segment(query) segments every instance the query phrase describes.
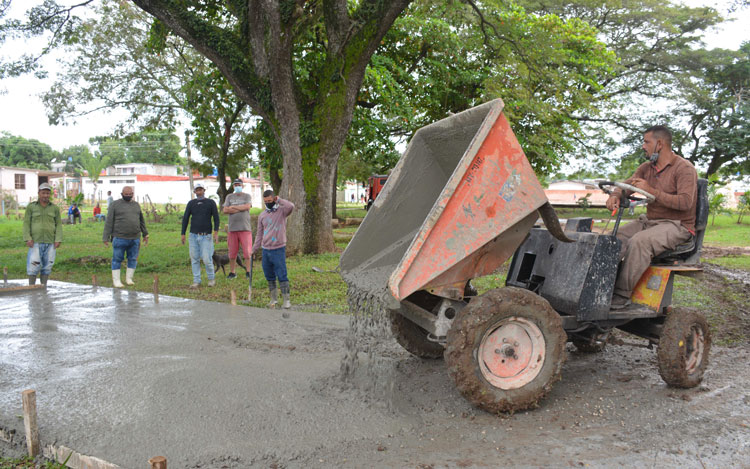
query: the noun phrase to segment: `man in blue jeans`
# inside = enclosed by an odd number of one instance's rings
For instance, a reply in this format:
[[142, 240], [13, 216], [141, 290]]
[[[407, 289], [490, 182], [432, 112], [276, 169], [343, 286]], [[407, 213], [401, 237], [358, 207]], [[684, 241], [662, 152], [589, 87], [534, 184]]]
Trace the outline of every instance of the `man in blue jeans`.
[[36, 281], [36, 276], [40, 274], [40, 282], [46, 286], [56, 255], [56, 251], [62, 240], [62, 223], [59, 208], [50, 201], [51, 187], [46, 183], [39, 185], [38, 200], [27, 205], [23, 225], [23, 237], [26, 244], [29, 249], [27, 257], [27, 272], [29, 285], [34, 285]]
[[187, 205], [182, 219], [181, 242], [185, 244], [187, 226], [190, 219], [189, 249], [193, 278], [191, 289], [196, 289], [200, 287], [201, 279], [200, 262], [203, 261], [208, 279], [208, 287], [215, 286], [215, 275], [212, 257], [214, 252], [214, 243], [218, 241], [218, 232], [220, 224], [219, 212], [215, 202], [205, 196], [205, 188], [199, 183], [195, 185], [194, 191], [196, 198], [189, 201]]
[[113, 202], [109, 208], [103, 233], [103, 242], [106, 247], [111, 240], [113, 249], [112, 274], [113, 286], [117, 288], [123, 288], [120, 278], [120, 270], [123, 259], [127, 257], [126, 285], [134, 285], [133, 278], [137, 263], [140, 245], [140, 239], [142, 233], [144, 246], [148, 246], [148, 234], [144, 218], [139, 204], [133, 200], [134, 191], [132, 187], [126, 185], [121, 192], [122, 198]]
[[278, 297], [276, 281], [278, 279], [283, 299], [283, 308], [287, 309], [291, 307], [290, 298], [290, 287], [287, 273], [285, 247], [286, 243], [286, 219], [294, 209], [294, 205], [289, 201], [279, 198], [272, 190], [268, 190], [263, 193], [265, 210], [259, 215], [255, 240], [252, 251], [254, 253], [262, 246], [262, 267], [269, 286], [270, 300], [269, 307], [275, 307], [278, 303]]

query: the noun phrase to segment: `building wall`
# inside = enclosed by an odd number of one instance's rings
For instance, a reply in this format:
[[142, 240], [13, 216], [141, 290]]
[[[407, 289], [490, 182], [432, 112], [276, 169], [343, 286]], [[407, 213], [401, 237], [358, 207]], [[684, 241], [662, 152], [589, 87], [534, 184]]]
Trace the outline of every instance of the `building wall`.
[[553, 205], [577, 205], [579, 200], [590, 194], [589, 201], [591, 206], [605, 206], [608, 195], [599, 189], [593, 190], [561, 190], [545, 189], [544, 191], [549, 201]]
[[[102, 176], [97, 184], [96, 193], [97, 200], [106, 201], [107, 197], [107, 191], [111, 191], [115, 200], [120, 198], [122, 190], [125, 186], [133, 186], [136, 201], [143, 202], [147, 194], [154, 204], [164, 204], [169, 203], [185, 205], [190, 199], [189, 179], [185, 177], [175, 181], [175, 176], [168, 176], [161, 179], [154, 175], [152, 180], [139, 180], [137, 175], [122, 175], [120, 176]], [[259, 180], [245, 180], [245, 192], [250, 192], [253, 207], [262, 207], [262, 195]], [[218, 183], [215, 178], [195, 178], [194, 183], [202, 183], [206, 189], [206, 196], [212, 198], [218, 202]], [[86, 200], [90, 202], [95, 188], [90, 178], [83, 177], [83, 192]]]
[[[10, 191], [16, 194], [18, 202], [21, 206], [25, 206], [30, 202], [37, 199], [38, 195], [38, 179], [37, 172], [33, 170], [22, 168], [0, 168], [0, 188], [4, 191]], [[15, 189], [15, 174], [23, 174], [25, 177], [25, 189]]]
[[366, 197], [367, 192], [367, 188], [360, 183], [352, 181], [346, 182], [343, 190], [338, 190], [336, 198], [337, 202], [352, 202], [352, 195], [354, 195], [354, 201], [358, 203], [363, 202], [361, 198]]

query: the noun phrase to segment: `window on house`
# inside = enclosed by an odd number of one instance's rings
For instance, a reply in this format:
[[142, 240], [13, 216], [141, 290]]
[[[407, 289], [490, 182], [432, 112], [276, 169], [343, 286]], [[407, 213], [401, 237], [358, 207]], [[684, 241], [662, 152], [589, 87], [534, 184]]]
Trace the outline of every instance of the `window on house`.
[[25, 184], [25, 174], [15, 174], [15, 189], [26, 189]]

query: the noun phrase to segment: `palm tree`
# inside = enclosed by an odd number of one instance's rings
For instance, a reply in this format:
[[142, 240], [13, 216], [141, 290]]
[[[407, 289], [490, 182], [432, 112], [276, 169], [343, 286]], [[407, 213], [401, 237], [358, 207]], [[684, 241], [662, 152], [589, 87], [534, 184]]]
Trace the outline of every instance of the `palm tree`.
[[97, 158], [96, 156], [88, 156], [83, 158], [79, 165], [82, 169], [86, 171], [94, 186], [94, 189], [92, 197], [92, 205], [95, 205], [96, 201], [97, 187], [101, 173], [109, 164], [109, 158], [105, 156]]

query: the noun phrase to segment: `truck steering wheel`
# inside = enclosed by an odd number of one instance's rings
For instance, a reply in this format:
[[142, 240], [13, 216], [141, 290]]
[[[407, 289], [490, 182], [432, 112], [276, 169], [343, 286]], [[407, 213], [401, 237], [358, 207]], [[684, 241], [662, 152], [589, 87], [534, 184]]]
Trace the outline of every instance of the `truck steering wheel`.
[[652, 202], [655, 200], [655, 196], [643, 190], [629, 184], [620, 182], [604, 181], [597, 183], [601, 190], [610, 195], [614, 193], [610, 186], [614, 186], [623, 190], [627, 190], [644, 196], [645, 198], [640, 198], [632, 197], [632, 194], [627, 196], [628, 199], [636, 203], [643, 203], [647, 204]]

